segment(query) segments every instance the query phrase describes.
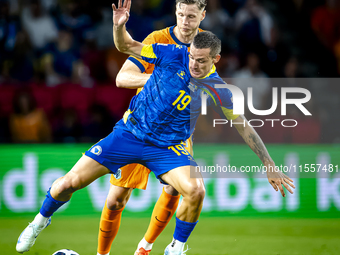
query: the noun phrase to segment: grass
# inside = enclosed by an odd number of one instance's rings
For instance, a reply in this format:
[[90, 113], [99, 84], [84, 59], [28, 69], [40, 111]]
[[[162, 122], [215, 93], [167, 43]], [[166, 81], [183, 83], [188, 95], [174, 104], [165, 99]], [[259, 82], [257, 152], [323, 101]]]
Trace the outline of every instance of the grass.
[[[190, 249], [186, 255], [279, 255], [324, 255], [339, 254], [340, 248], [340, 219], [298, 219], [268, 218], [256, 219], [246, 218], [201, 218], [188, 242]], [[57, 250], [65, 248], [73, 249], [81, 255], [96, 255], [97, 237], [99, 217], [83, 217], [79, 218], [55, 216], [52, 220], [52, 224], [39, 237], [35, 245], [27, 255], [50, 255]], [[148, 224], [149, 218], [135, 218], [123, 217], [120, 230], [111, 250], [111, 255], [132, 255], [139, 241], [143, 236]], [[13, 218], [0, 218], [0, 254], [5, 255], [17, 254], [15, 250], [15, 244], [20, 233], [32, 219], [28, 218], [21, 219]], [[174, 219], [157, 240], [151, 254], [163, 254], [164, 249], [171, 240], [174, 227]]]

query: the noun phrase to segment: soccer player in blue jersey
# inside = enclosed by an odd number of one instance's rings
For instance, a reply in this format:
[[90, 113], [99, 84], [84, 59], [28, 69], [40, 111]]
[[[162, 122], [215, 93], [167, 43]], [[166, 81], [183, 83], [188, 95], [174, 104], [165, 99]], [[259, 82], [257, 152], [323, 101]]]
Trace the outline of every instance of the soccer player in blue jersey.
[[[195, 123], [200, 113], [200, 95], [198, 87], [202, 86], [206, 88], [203, 83], [214, 83], [221, 80], [215, 72], [214, 64], [220, 59], [221, 43], [216, 36], [209, 32], [203, 32], [198, 34], [191, 45], [190, 56], [186, 47], [175, 45], [163, 45], [159, 44], [147, 45], [134, 41], [126, 31], [125, 24], [128, 20], [131, 0], [126, 0], [123, 6], [121, 0], [117, 9], [113, 4], [114, 14], [114, 26], [113, 30], [115, 45], [121, 51], [155, 64], [155, 70], [141, 92], [131, 100], [129, 108], [122, 119], [116, 124], [112, 133], [89, 149], [66, 175], [56, 180], [48, 192], [39, 213], [20, 236], [16, 247], [18, 252], [28, 251], [33, 245], [40, 232], [50, 224], [50, 218], [57, 209], [69, 200], [75, 191], [84, 187], [105, 174], [116, 173], [119, 168], [130, 163], [139, 163], [150, 169], [161, 181], [169, 184], [181, 193], [183, 200], [176, 213], [176, 226], [171, 244], [166, 247], [164, 254], [173, 255], [180, 255], [185, 253], [184, 248], [185, 243], [193, 230], [200, 214], [205, 191], [203, 180], [198, 172], [194, 179], [190, 174], [190, 168], [197, 165], [188, 152], [182, 147], [181, 142], [186, 140], [192, 134], [194, 126], [189, 123]], [[236, 128], [249, 146], [256, 153], [267, 168], [275, 169], [275, 165], [258, 135], [249, 125], [239, 124]], [[233, 105], [231, 92], [226, 89], [218, 91], [220, 104], [220, 112], [229, 119], [235, 120], [239, 122], [245, 120], [243, 116], [234, 116], [232, 110]], [[280, 190], [285, 197], [282, 185], [291, 193], [290, 186], [294, 188], [292, 180], [278, 170], [267, 172], [268, 180], [275, 190]]]
[[[98, 235], [97, 255], [109, 255], [111, 245], [119, 230], [122, 213], [133, 189], [146, 189], [149, 175], [151, 171], [144, 166], [139, 164], [130, 164], [122, 168], [118, 175], [111, 175], [110, 182], [111, 184], [105, 204], [103, 208], [100, 220]], [[196, 34], [203, 31], [199, 27], [206, 14], [205, 7], [207, 3], [206, 0], [176, 0], [176, 25], [161, 30], [155, 31], [148, 35], [143, 41], [144, 44], [153, 44], [158, 43], [183, 45], [189, 47]], [[151, 252], [154, 242], [169, 222], [176, 211], [180, 199], [180, 195], [174, 188], [169, 185], [164, 185], [163, 190], [154, 207], [148, 228], [138, 245], [134, 255], [147, 255]], [[154, 69], [154, 65], [143, 60], [130, 56], [124, 64], [117, 75], [116, 85], [120, 87], [130, 88], [138, 88], [137, 94], [141, 91]], [[185, 143], [185, 149], [192, 155], [193, 143], [190, 137]]]

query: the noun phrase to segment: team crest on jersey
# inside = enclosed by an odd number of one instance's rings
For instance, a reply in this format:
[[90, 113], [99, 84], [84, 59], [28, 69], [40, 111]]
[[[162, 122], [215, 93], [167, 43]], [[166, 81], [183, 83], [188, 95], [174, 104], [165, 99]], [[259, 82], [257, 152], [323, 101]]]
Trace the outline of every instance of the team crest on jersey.
[[120, 167], [114, 175], [113, 173], [114, 176], [117, 180], [121, 178], [121, 170]]
[[197, 90], [197, 86], [193, 84], [190, 82], [188, 86], [189, 89], [193, 92], [195, 92]]
[[101, 146], [98, 145], [94, 147], [89, 151], [92, 152], [94, 154], [99, 156], [102, 152], [102, 150]]

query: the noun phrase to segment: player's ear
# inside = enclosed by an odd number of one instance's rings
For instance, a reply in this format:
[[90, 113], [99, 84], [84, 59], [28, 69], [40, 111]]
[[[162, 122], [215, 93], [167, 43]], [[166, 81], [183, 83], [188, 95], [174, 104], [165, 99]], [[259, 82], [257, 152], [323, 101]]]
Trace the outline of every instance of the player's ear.
[[205, 9], [202, 13], [201, 17], [201, 21], [203, 21], [205, 18], [206, 14], [206, 10]]
[[214, 64], [218, 63], [221, 58], [221, 55], [219, 54], [217, 55], [213, 58], [213, 62]]

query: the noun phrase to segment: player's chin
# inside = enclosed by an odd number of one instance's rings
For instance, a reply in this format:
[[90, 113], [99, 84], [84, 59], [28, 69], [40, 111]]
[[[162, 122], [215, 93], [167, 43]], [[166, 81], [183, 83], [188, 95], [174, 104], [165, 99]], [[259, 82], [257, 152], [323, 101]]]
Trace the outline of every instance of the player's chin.
[[196, 31], [191, 29], [186, 28], [182, 28], [181, 31], [182, 35], [185, 36], [189, 36], [191, 35]]
[[191, 76], [194, 78], [202, 78], [202, 77], [201, 73], [191, 72]]

